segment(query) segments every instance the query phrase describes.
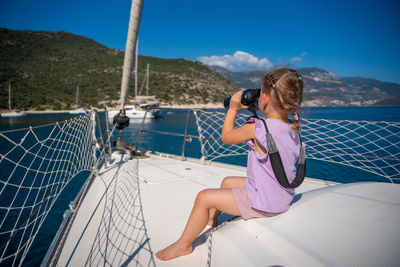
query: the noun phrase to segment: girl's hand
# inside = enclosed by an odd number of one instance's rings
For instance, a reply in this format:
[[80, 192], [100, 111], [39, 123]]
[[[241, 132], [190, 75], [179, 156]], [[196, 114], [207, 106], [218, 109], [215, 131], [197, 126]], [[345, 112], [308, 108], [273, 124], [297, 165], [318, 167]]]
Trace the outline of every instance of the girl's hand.
[[243, 91], [244, 90], [241, 90], [237, 92], [231, 97], [229, 108], [237, 112], [243, 109], [247, 109], [248, 107], [241, 104], [241, 99]]
[[253, 123], [249, 124], [246, 124], [239, 128], [235, 128], [234, 125], [237, 114], [237, 112], [248, 107], [241, 104], [241, 99], [243, 90], [236, 92], [231, 98], [229, 109], [226, 116], [222, 129], [222, 141], [226, 144], [238, 144], [251, 139], [255, 139], [255, 127]]

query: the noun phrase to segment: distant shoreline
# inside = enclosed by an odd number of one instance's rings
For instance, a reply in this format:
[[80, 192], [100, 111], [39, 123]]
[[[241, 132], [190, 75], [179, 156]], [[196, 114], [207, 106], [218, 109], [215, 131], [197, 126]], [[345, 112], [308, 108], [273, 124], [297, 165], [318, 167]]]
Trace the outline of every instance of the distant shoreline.
[[[161, 104], [160, 107], [166, 109], [166, 108], [179, 109], [219, 109], [224, 108], [223, 104], [211, 103], [207, 103], [209, 104], [185, 104], [181, 105], [175, 104], [169, 105], [165, 104]], [[39, 110], [41, 111], [33, 110], [28, 110], [24, 111], [20, 111], [27, 114], [69, 114], [69, 112], [74, 110]], [[373, 105], [369, 106], [303, 106], [300, 108], [361, 108], [382, 107], [400, 107], [400, 106], [394, 106], [396, 105], [390, 106]], [[111, 110], [118, 110], [118, 108], [114, 107], [112, 108], [106, 108], [110, 111]], [[8, 110], [0, 110], [0, 114], [3, 113], [8, 112]], [[98, 109], [100, 111], [104, 111], [103, 107]], [[85, 109], [88, 110], [90, 109]]]
[[[171, 105], [165, 104], [160, 104], [161, 109], [162, 108], [168, 108], [195, 109], [211, 109], [224, 108], [223, 104], [210, 103], [206, 104], [193, 104], [181, 105], [175, 104]], [[45, 110], [21, 110], [20, 112], [28, 114], [69, 114], [69, 112], [74, 110], [52, 110], [49, 109]], [[109, 108], [108, 106], [107, 109], [108, 111], [115, 110], [119, 110], [119, 108], [115, 107]], [[8, 112], [8, 110], [0, 110], [0, 114], [3, 113]], [[99, 111], [104, 111], [104, 108], [98, 108]], [[91, 110], [89, 109], [84, 109], [87, 110]]]
[[181, 105], [177, 104], [169, 105], [161, 104], [160, 107], [165, 108], [172, 108], [191, 109], [211, 109], [224, 108], [223, 104], [221, 103], [210, 103], [206, 104], [185, 104]]

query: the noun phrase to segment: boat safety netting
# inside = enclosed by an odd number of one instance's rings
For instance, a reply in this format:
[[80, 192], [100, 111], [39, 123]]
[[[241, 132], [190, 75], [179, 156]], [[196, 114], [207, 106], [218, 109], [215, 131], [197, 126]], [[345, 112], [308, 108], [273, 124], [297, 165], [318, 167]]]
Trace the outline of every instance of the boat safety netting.
[[[385, 177], [392, 182], [400, 183], [400, 123], [396, 122], [382, 122], [316, 119], [303, 119], [301, 122], [302, 126], [301, 133], [303, 141], [306, 145], [306, 158], [317, 160], [348, 166], [372, 173], [381, 177]], [[247, 155], [247, 143], [236, 145], [224, 145], [221, 139], [221, 130], [226, 114], [225, 112], [218, 112], [212, 111], [198, 110], [194, 112], [199, 133], [203, 159], [211, 161], [221, 157], [243, 155]], [[250, 116], [239, 112], [235, 127], [242, 125]]]
[[[199, 138], [201, 146], [201, 152], [205, 160], [213, 161], [218, 158], [224, 157], [233, 156], [247, 155], [248, 149], [247, 145], [244, 143], [236, 145], [228, 145], [223, 143], [221, 137], [222, 126], [225, 119], [226, 113], [222, 112], [209, 111], [203, 110], [195, 110], [194, 112], [196, 120], [197, 127], [199, 134]], [[235, 127], [239, 127], [245, 123], [249, 117], [249, 115], [242, 114], [238, 114], [238, 115], [235, 121]]]
[[104, 210], [93, 216], [99, 216], [93, 224], [97, 225], [94, 239], [89, 237], [86, 246], [91, 249], [86, 257], [81, 256], [79, 260], [86, 263], [83, 266], [156, 266], [146, 227], [141, 196], [139, 177], [139, 159], [131, 160], [123, 154], [120, 160], [116, 161], [114, 165], [107, 169], [101, 169], [98, 178], [106, 187], [98, 203]]
[[94, 141], [94, 134], [93, 111], [62, 122], [21, 130], [0, 132], [0, 168], [1, 172], [0, 183], [0, 265], [16, 265], [21, 266], [33, 242], [55, 202], [69, 182], [75, 177], [84, 172], [91, 173], [95, 164], [96, 159]]

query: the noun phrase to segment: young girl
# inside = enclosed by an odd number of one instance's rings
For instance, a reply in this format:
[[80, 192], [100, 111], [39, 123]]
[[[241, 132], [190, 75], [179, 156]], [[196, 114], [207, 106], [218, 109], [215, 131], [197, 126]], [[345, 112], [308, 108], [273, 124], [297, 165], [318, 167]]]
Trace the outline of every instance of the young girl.
[[[249, 150], [247, 168], [247, 177], [225, 177], [219, 189], [205, 189], [198, 194], [186, 226], [180, 238], [174, 243], [155, 254], [157, 258], [164, 261], [192, 253], [192, 243], [207, 225], [217, 226], [217, 217], [223, 212], [228, 214], [241, 216], [246, 220], [253, 218], [267, 217], [276, 215], [288, 210], [293, 199], [294, 189], [286, 189], [279, 184], [272, 169], [267, 150], [265, 128], [262, 121], [257, 119], [252, 119], [239, 128], [234, 128], [234, 124], [238, 111], [247, 108], [240, 103], [242, 90], [232, 96], [229, 109], [226, 116], [222, 130], [222, 141], [227, 144], [237, 144], [248, 141], [249, 145]], [[265, 117], [265, 121], [279, 151], [286, 174], [290, 183], [296, 175], [295, 164], [299, 158], [300, 143], [298, 131], [300, 126], [297, 111], [300, 106], [302, 99], [303, 84], [301, 76], [295, 71], [285, 68], [272, 70], [263, 76], [262, 85], [258, 106], [261, 112]], [[289, 112], [294, 118], [294, 123], [288, 120]]]

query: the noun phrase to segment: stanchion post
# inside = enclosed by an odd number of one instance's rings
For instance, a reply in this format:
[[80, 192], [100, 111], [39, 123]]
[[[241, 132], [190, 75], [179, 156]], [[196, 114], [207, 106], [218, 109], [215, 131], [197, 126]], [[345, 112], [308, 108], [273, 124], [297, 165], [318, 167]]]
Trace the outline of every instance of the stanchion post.
[[112, 153], [111, 140], [110, 134], [111, 135], [109, 128], [108, 121], [108, 111], [106, 107], [105, 109], [105, 117], [106, 131], [107, 135], [108, 151], [108, 157], [110, 157]]
[[189, 118], [190, 114], [190, 110], [187, 111], [186, 122], [185, 131], [183, 143], [182, 148], [182, 152], [181, 159], [182, 161], [186, 160], [185, 155], [184, 157], [185, 150], [185, 146], [187, 139], [187, 133]]
[[140, 127], [137, 137], [135, 146], [135, 150], [139, 149], [138, 148], [138, 144], [141, 133], [143, 129], [144, 123], [145, 120], [148, 112], [147, 108], [145, 111], [145, 112], [142, 122], [140, 126]]
[[105, 148], [103, 140], [103, 136], [102, 134], [100, 122], [97, 110], [95, 110], [95, 115], [98, 129], [100, 138], [101, 149], [102, 151], [101, 150], [102, 155], [104, 158], [104, 162], [106, 169], [107, 167], [107, 162], [105, 152]]

